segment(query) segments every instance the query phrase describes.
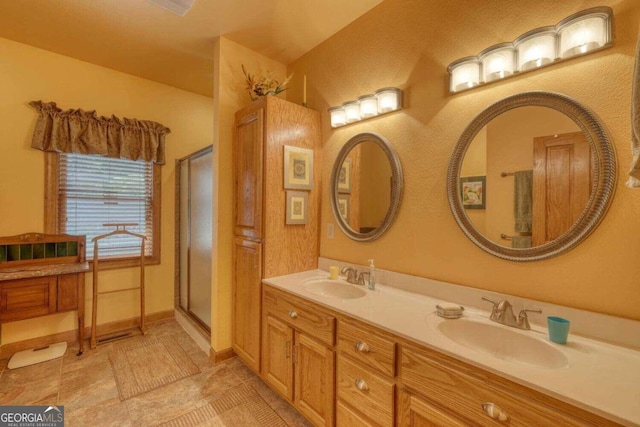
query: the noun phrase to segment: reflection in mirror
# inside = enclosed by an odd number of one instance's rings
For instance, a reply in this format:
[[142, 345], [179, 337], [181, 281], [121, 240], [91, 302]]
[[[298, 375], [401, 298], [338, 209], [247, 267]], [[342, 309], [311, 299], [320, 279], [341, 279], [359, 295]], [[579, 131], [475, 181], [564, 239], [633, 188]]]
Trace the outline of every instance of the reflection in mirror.
[[486, 177], [486, 185], [483, 189], [486, 202], [483, 209], [474, 209], [473, 203], [463, 200], [466, 215], [477, 230], [486, 237], [499, 245], [517, 248], [538, 246], [553, 240], [563, 234], [574, 224], [585, 209], [592, 189], [593, 163], [588, 141], [578, 125], [566, 115], [547, 107], [531, 106], [512, 109], [497, 116], [479, 131], [469, 146], [463, 160], [460, 177]]
[[374, 240], [384, 233], [396, 216], [402, 188], [402, 173], [399, 161], [387, 140], [380, 136], [372, 133], [363, 133], [351, 138], [339, 153], [332, 172], [331, 193], [332, 208], [338, 224], [345, 233], [354, 240], [363, 241]]
[[465, 235], [481, 249], [495, 256], [512, 261], [538, 261], [561, 254], [577, 246], [593, 231], [603, 218], [612, 200], [617, 175], [615, 153], [607, 133], [595, 114], [574, 100], [561, 94], [546, 92], [528, 92], [511, 96], [495, 103], [484, 110], [466, 127], [453, 151], [447, 174], [447, 193], [452, 214]]
[[385, 153], [379, 145], [371, 141], [364, 141], [353, 148], [343, 163], [338, 184], [339, 202], [343, 215], [350, 228], [360, 233], [368, 233], [380, 226], [386, 215], [390, 205], [392, 171]]

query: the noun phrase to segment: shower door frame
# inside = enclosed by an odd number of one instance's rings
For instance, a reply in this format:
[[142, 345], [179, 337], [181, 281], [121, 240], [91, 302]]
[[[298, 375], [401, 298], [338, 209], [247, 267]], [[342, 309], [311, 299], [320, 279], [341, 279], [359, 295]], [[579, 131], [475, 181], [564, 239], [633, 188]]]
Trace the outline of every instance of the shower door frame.
[[174, 260], [175, 264], [174, 281], [174, 308], [182, 311], [209, 334], [211, 334], [211, 328], [202, 320], [190, 310], [191, 288], [191, 181], [191, 168], [188, 166], [187, 184], [188, 182], [187, 195], [187, 234], [186, 239], [187, 249], [186, 253], [187, 259], [187, 296], [186, 301], [187, 309], [183, 308], [181, 304], [181, 265], [180, 261], [181, 251], [180, 228], [181, 222], [181, 206], [180, 206], [182, 191], [180, 184], [182, 176], [181, 165], [182, 161], [189, 161], [213, 152], [213, 144], [175, 160], [175, 219], [174, 231], [175, 243]]

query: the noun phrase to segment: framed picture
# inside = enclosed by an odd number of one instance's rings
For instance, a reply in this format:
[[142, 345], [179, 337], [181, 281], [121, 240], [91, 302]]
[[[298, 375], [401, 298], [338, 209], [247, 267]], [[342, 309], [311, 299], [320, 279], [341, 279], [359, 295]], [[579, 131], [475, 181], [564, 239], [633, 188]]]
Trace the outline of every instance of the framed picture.
[[284, 145], [284, 189], [298, 189], [311, 190], [313, 186], [313, 151], [314, 150]]
[[350, 193], [352, 185], [351, 183], [352, 167], [352, 159], [346, 159], [343, 164], [338, 177], [338, 192], [345, 193]]
[[308, 192], [292, 191], [286, 191], [286, 224], [308, 224]]
[[350, 222], [349, 221], [350, 207], [350, 195], [338, 194], [338, 204], [337, 204], [340, 214], [346, 223]]
[[486, 209], [486, 176], [475, 176], [473, 177], [460, 177], [460, 184], [462, 200], [462, 203], [465, 209]]

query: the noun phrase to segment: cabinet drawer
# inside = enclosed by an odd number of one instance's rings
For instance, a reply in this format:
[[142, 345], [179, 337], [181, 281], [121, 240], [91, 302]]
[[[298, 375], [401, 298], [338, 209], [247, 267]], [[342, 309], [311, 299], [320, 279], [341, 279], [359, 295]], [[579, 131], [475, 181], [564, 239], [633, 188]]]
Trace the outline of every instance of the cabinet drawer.
[[335, 317], [321, 311], [313, 304], [286, 293], [278, 291], [272, 288], [265, 287], [263, 298], [263, 306], [265, 311], [291, 325], [297, 330], [305, 332], [316, 339], [321, 341], [330, 346], [334, 346], [335, 326]]
[[338, 323], [337, 342], [338, 350], [350, 356], [368, 367], [375, 369], [384, 375], [391, 377], [395, 377], [395, 349], [396, 345], [392, 338], [382, 334], [376, 331], [371, 327], [361, 322], [347, 321], [341, 318]]
[[364, 427], [376, 427], [376, 424], [374, 424], [362, 417], [342, 402], [338, 400], [336, 407], [336, 423], [337, 427], [349, 427], [353, 426]]
[[47, 277], [19, 280], [3, 283], [0, 287], [0, 321], [11, 321], [31, 318], [49, 314], [56, 312], [56, 277]]
[[[403, 385], [467, 419], [481, 426], [495, 426], [508, 425], [512, 427], [519, 426], [602, 426], [615, 425], [609, 421], [570, 406], [540, 393], [535, 392], [486, 372], [426, 350], [402, 346], [400, 353], [399, 378]], [[483, 403], [492, 403], [508, 416], [508, 420], [501, 421], [491, 418], [483, 409]], [[497, 409], [492, 412], [497, 416]], [[568, 412], [560, 412], [563, 408]]]
[[342, 401], [366, 414], [380, 426], [393, 426], [394, 414], [394, 390], [395, 386], [393, 382], [387, 380], [371, 371], [367, 370], [352, 362], [344, 356], [338, 356], [337, 391], [337, 398]]

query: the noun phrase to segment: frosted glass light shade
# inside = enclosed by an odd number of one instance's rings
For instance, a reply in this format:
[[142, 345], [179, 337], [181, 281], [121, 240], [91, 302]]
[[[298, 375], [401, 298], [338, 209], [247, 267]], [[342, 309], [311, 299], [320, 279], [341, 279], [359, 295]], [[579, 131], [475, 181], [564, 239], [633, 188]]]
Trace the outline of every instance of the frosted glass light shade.
[[377, 99], [377, 108], [378, 114], [382, 114], [397, 110], [402, 107], [402, 91], [397, 88], [384, 88], [374, 92]]
[[346, 114], [344, 108], [342, 106], [338, 107], [330, 108], [329, 110], [331, 121], [331, 127], [334, 128], [345, 125], [346, 123]]
[[473, 60], [465, 61], [452, 64], [449, 66], [450, 80], [450, 91], [455, 92], [477, 86], [480, 82], [480, 63], [474, 58]]
[[515, 50], [510, 46], [508, 47], [498, 47], [490, 48], [483, 52], [480, 56], [482, 64], [483, 76], [482, 81], [487, 82], [503, 78], [512, 74], [513, 74], [515, 66]]
[[515, 42], [518, 55], [518, 63], [517, 70], [522, 72], [542, 66], [553, 62], [557, 56], [556, 53], [556, 43], [557, 37], [553, 27], [549, 30], [544, 30], [531, 32], [526, 35], [521, 37]]
[[374, 116], [378, 114], [378, 101], [375, 95], [371, 94], [370, 95], [366, 95], [356, 98], [359, 104], [360, 110], [360, 118], [365, 119]]
[[329, 108], [328, 111], [330, 115], [331, 127], [334, 128], [359, 121], [367, 119], [398, 110], [402, 108], [403, 94], [399, 88], [389, 87], [378, 90], [373, 94], [360, 96], [356, 100], [343, 103], [341, 106]]
[[603, 46], [608, 42], [608, 23], [606, 18], [602, 16], [594, 16], [592, 17], [580, 17], [563, 27], [560, 32], [560, 50], [562, 58], [567, 58], [585, 53]]
[[343, 104], [344, 109], [347, 123], [352, 123], [361, 119], [360, 114], [360, 109], [359, 105], [357, 101], [351, 101]]
[[580, 11], [566, 18], [554, 26], [543, 27], [535, 29], [523, 34], [512, 43], [503, 43], [484, 50], [477, 56], [468, 56], [452, 62], [447, 68], [450, 78], [450, 92], [454, 93], [530, 70], [576, 56], [599, 50], [613, 45], [612, 27], [613, 11], [610, 7], [602, 6]]

